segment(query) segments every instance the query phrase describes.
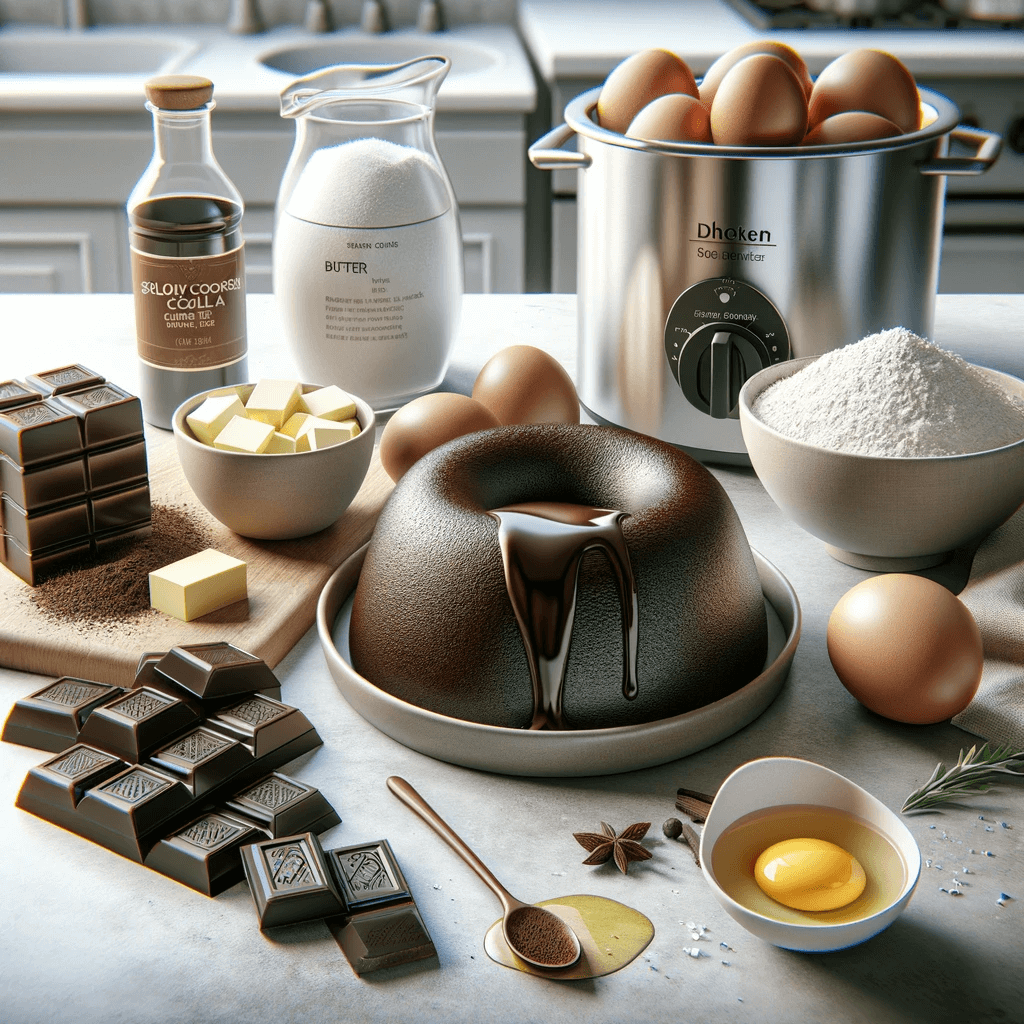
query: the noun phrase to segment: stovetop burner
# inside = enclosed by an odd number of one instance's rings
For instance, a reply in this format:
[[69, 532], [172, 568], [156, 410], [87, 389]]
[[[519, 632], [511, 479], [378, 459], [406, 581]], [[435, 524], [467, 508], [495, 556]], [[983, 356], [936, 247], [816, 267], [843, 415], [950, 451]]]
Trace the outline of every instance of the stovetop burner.
[[861, 28], [888, 30], [927, 30], [934, 31], [974, 29], [981, 30], [1024, 29], [1024, 0], [943, 0], [939, 3], [928, 0], [811, 0], [804, 2], [785, 0], [728, 0], [731, 6], [759, 30]]

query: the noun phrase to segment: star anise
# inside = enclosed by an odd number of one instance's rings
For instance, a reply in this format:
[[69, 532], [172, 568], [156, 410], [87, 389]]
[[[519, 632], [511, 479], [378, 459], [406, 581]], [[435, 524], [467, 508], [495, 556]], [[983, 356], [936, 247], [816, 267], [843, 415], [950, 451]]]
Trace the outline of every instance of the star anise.
[[628, 863], [632, 861], [640, 861], [652, 858], [651, 852], [642, 846], [639, 841], [645, 836], [650, 826], [651, 822], [640, 822], [630, 825], [619, 834], [607, 823], [601, 822], [601, 833], [584, 832], [572, 833], [578, 843], [591, 853], [582, 863], [586, 865], [594, 865], [604, 863], [612, 857], [622, 874], [627, 873]]

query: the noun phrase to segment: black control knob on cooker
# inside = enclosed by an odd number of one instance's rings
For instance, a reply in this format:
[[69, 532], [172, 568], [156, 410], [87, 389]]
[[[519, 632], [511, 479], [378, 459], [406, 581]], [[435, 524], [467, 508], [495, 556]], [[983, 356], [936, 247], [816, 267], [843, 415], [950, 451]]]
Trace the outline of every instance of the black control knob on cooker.
[[753, 334], [733, 325], [714, 323], [703, 326], [693, 333], [683, 346], [679, 359], [679, 382], [685, 396], [691, 403], [715, 419], [734, 418], [738, 415], [738, 402], [740, 389], [749, 377], [770, 364], [771, 360], [762, 342]]
[[745, 282], [730, 278], [714, 278], [698, 282], [685, 289], [674, 302], [667, 318], [664, 341], [670, 370], [690, 405], [714, 419], [737, 419], [739, 394], [745, 381], [765, 367], [790, 357], [788, 330], [777, 309], [763, 293]]
[[1024, 153], [1024, 115], [1014, 119], [1008, 126], [1004, 136], [1005, 141], [1011, 150], [1017, 153]]

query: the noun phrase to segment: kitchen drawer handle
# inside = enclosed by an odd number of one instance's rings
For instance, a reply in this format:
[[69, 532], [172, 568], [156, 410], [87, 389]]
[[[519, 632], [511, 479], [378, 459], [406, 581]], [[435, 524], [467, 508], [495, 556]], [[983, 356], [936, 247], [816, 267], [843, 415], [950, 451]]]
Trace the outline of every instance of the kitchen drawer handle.
[[567, 125], [563, 124], [551, 130], [528, 148], [528, 155], [531, 162], [536, 168], [543, 170], [574, 169], [586, 169], [592, 162], [589, 155], [559, 148], [574, 134], [573, 129]]
[[977, 147], [975, 154], [970, 157], [938, 157], [920, 165], [919, 169], [922, 174], [931, 175], [979, 175], [985, 172], [994, 164], [1001, 150], [1002, 140], [1000, 135], [990, 132], [961, 125], [950, 132], [950, 140]]

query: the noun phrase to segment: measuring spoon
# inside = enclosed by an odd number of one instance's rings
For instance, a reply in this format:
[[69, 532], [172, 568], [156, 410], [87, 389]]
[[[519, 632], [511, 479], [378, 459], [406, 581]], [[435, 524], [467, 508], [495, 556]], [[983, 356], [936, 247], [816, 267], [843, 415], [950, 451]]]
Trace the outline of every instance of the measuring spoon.
[[498, 898], [503, 906], [502, 933], [507, 944], [516, 955], [533, 966], [548, 969], [563, 969], [576, 963], [581, 953], [580, 942], [573, 930], [555, 914], [539, 906], [524, 903], [511, 895], [501, 884], [475, 853], [406, 780], [393, 775], [385, 781], [389, 789], [440, 836], [473, 870]]

